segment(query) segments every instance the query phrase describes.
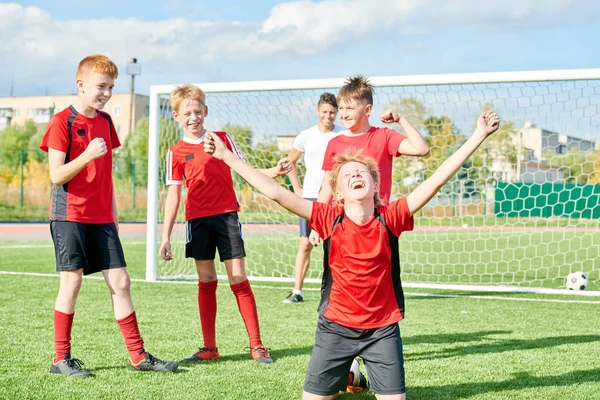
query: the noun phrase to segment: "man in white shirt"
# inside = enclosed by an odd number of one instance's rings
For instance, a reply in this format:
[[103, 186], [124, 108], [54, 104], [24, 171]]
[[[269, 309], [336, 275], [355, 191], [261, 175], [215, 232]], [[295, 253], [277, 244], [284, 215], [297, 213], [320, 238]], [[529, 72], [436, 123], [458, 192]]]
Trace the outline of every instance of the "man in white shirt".
[[[325, 151], [330, 140], [343, 132], [343, 128], [335, 125], [335, 120], [338, 109], [335, 95], [329, 93], [324, 93], [320, 96], [317, 108], [318, 124], [307, 129], [298, 134], [287, 157], [294, 167], [288, 175], [295, 193], [300, 196], [313, 201], [317, 199], [323, 178], [322, 165]], [[299, 218], [300, 238], [299, 247], [295, 262], [294, 275], [295, 282], [293, 290], [283, 302], [288, 303], [297, 303], [303, 301], [302, 285], [310, 264], [310, 257], [313, 246], [309, 241], [310, 230], [307, 219]], [[303, 154], [306, 170], [303, 185], [300, 184], [296, 163]]]

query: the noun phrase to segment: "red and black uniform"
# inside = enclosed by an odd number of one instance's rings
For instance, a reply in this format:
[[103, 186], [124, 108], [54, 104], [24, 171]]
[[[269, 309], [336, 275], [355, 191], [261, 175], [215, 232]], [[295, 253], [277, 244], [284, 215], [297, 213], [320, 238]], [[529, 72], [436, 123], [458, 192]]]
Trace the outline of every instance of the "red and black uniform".
[[[216, 249], [218, 248], [221, 261], [245, 256], [245, 251], [240, 224], [237, 213], [239, 207], [234, 189], [230, 168], [221, 160], [215, 158], [204, 151], [204, 135], [198, 139], [184, 138], [170, 149], [167, 155], [166, 181], [167, 185], [181, 185], [185, 181], [187, 192], [185, 203], [186, 229], [187, 233], [186, 256], [199, 260], [211, 260], [215, 258]], [[241, 152], [237, 147], [232, 137], [225, 132], [214, 132], [237, 157], [245, 161]]]
[[121, 146], [120, 142], [110, 116], [106, 113], [98, 110], [95, 118], [89, 118], [79, 113], [71, 106], [54, 116], [48, 125], [39, 148], [46, 152], [51, 148], [66, 153], [65, 165], [75, 159], [83, 153], [91, 141], [95, 138], [102, 138], [106, 143], [108, 151], [105, 155], [91, 162], [67, 183], [53, 188], [50, 221], [65, 221], [101, 224], [114, 222], [112, 211], [113, 190], [112, 173], [112, 150]]
[[62, 185], [53, 187], [50, 210], [51, 232], [55, 246], [57, 270], [64, 271], [82, 269], [85, 275], [107, 269], [127, 266], [115, 224], [112, 207], [113, 197], [112, 164], [112, 150], [121, 145], [110, 115], [98, 109], [96, 116], [91, 118], [78, 113], [72, 105], [54, 116], [48, 125], [40, 145], [41, 150], [48, 152], [50, 148], [65, 153], [65, 165], [81, 155], [94, 138], [103, 138], [108, 150], [106, 154], [90, 162], [69, 181]]
[[[398, 238], [404, 231], [411, 231], [415, 225], [405, 198], [401, 198], [388, 205], [376, 208], [372, 218], [364, 225], [358, 225], [345, 215], [343, 206], [314, 203], [309, 224], [324, 240], [324, 269], [319, 310], [320, 316], [317, 326], [316, 340], [305, 382], [305, 388], [307, 392], [325, 396], [334, 394], [345, 387], [347, 380], [347, 372], [354, 357], [361, 356], [365, 362], [371, 381], [371, 389], [378, 394], [399, 394], [405, 391], [402, 347], [398, 323], [404, 316], [404, 299], [400, 277]], [[321, 378], [324, 373], [331, 378], [325, 383]]]
[[[112, 150], [121, 146], [116, 130], [108, 113], [96, 109], [96, 116], [92, 118], [79, 114], [72, 105], [52, 117], [39, 147], [47, 153], [50, 148], [66, 154], [64, 164], [69, 163], [81, 155], [94, 138], [103, 138], [108, 150], [106, 154], [90, 162], [67, 183], [53, 188], [50, 210], [50, 227], [55, 249], [57, 271], [69, 271], [82, 269], [85, 275], [112, 268], [119, 268], [127, 266], [115, 223], [112, 209], [113, 195], [112, 166]], [[75, 314], [66, 314], [54, 309], [54, 331], [55, 363], [71, 356], [71, 330]], [[136, 364], [144, 359], [144, 343], [139, 332], [136, 315], [134, 311], [127, 317], [117, 320], [132, 362]]]
[[[186, 257], [198, 260], [214, 260], [218, 248], [221, 262], [246, 256], [241, 226], [237, 213], [239, 207], [229, 166], [204, 151], [204, 135], [197, 139], [184, 138], [170, 149], [166, 157], [166, 185], [182, 185], [184, 181], [187, 191], [185, 206], [186, 226]], [[217, 354], [215, 329], [216, 315], [216, 292], [218, 280], [208, 282], [198, 281], [198, 303], [204, 343], [204, 348], [211, 349]], [[249, 281], [229, 285], [235, 296], [250, 339], [250, 347], [262, 346], [255, 299]], [[231, 151], [244, 162], [244, 157], [231, 136], [225, 132], [214, 132]]]

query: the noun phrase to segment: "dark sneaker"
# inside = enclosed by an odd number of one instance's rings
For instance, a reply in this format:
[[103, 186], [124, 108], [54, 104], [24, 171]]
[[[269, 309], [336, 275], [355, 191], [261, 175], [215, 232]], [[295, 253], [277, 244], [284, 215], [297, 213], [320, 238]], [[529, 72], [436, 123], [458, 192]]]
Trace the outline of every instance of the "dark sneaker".
[[266, 364], [273, 363], [273, 361], [269, 353], [268, 349], [263, 346], [256, 346], [258, 347], [254, 347], [250, 348], [250, 351], [252, 359], [261, 364]]
[[67, 375], [68, 376], [80, 378], [85, 378], [93, 375], [87, 370], [80, 368], [85, 364], [80, 360], [75, 358], [71, 358], [70, 354], [66, 354], [63, 360], [59, 362], [52, 365], [49, 372], [51, 373]]
[[296, 294], [292, 292], [283, 300], [283, 303], [296, 303], [303, 302], [303, 296], [299, 294]]
[[173, 361], [163, 361], [151, 355], [150, 353], [146, 352], [142, 361], [137, 364], [130, 363], [130, 369], [137, 371], [143, 371], [166, 372], [172, 372], [176, 371], [178, 367], [178, 363]]
[[182, 362], [187, 363], [193, 363], [201, 361], [214, 360], [220, 359], [219, 358], [218, 348], [208, 348], [202, 347], [204, 348], [199, 348], [198, 352], [189, 357], [182, 360]]
[[351, 366], [348, 378], [347, 388], [346, 391], [352, 393], [357, 393], [367, 389], [368, 383], [366, 378], [360, 371], [358, 360], [354, 359]]

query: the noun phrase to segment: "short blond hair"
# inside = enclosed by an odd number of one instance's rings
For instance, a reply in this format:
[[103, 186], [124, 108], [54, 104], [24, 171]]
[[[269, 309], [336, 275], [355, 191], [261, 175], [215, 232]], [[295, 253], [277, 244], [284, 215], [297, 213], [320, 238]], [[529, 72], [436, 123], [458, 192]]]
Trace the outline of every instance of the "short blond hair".
[[346, 82], [340, 89], [338, 93], [337, 100], [338, 104], [344, 100], [355, 100], [365, 105], [373, 105], [374, 86], [370, 83], [368, 78], [361, 75], [347, 78]]
[[88, 56], [81, 60], [78, 66], [76, 74], [76, 79], [82, 79], [84, 75], [85, 75], [91, 72], [94, 72], [107, 75], [114, 79], [118, 79], [118, 69], [115, 63], [107, 57], [103, 55], [99, 54], [94, 54]]
[[187, 99], [201, 103], [203, 105], [205, 105], [205, 94], [200, 88], [195, 85], [187, 83], [177, 87], [170, 92], [170, 101], [171, 107], [173, 111], [178, 112], [182, 102]]
[[[340, 169], [346, 164], [352, 162], [357, 162], [363, 164], [367, 169], [375, 184], [379, 185], [380, 181], [379, 167], [373, 158], [361, 156], [362, 151], [352, 148], [343, 153], [337, 154], [334, 158], [335, 164], [330, 177], [330, 187], [334, 196], [337, 191]], [[375, 207], [383, 205], [377, 191], [374, 196]], [[343, 199], [336, 199], [337, 204], [344, 204]]]

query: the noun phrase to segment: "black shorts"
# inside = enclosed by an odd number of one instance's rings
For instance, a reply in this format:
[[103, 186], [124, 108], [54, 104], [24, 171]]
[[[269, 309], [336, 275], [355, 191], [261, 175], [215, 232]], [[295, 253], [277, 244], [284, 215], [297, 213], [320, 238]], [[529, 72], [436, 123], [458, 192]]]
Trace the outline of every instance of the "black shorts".
[[237, 212], [231, 212], [222, 214], [189, 220], [186, 224], [186, 257], [198, 260], [215, 260], [216, 249], [218, 249], [221, 262], [235, 258], [241, 258], [246, 256], [242, 232], [242, 228]]
[[126, 266], [123, 249], [114, 223], [102, 224], [92, 224], [64, 221], [50, 221], [51, 235], [54, 243], [56, 260], [56, 271], [69, 271], [83, 269], [84, 276], [104, 270]]
[[[300, 237], [309, 237], [311, 230], [308, 224], [308, 220], [305, 219], [301, 217], [299, 217], [299, 219]], [[318, 200], [315, 198], [306, 198], [306, 200], [314, 201]]]
[[312, 352], [305, 380], [304, 391], [323, 396], [330, 396], [346, 389], [350, 367], [353, 359], [358, 355], [362, 358], [366, 366], [371, 390], [375, 393], [383, 395], [401, 394], [405, 392], [405, 379], [403, 353], [399, 325], [395, 324], [374, 329], [357, 329], [345, 327], [319, 316], [315, 337], [315, 345]]

